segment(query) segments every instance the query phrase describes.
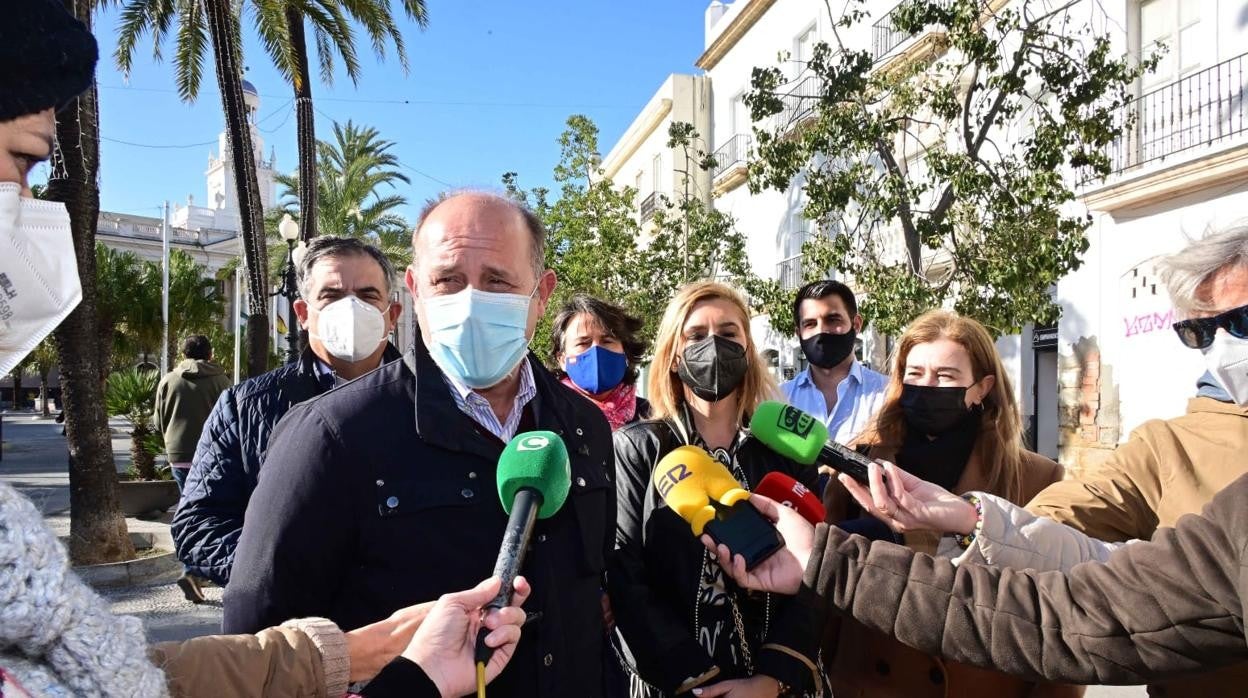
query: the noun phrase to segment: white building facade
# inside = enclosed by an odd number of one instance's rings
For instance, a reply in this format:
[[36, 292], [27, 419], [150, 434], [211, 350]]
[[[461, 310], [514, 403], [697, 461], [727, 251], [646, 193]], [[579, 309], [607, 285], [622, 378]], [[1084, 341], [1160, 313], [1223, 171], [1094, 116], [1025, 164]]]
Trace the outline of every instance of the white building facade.
[[[697, 165], [697, 149], [707, 150], [711, 137], [710, 83], [706, 77], [672, 73], [663, 83], [601, 163], [602, 176], [610, 180], [618, 187], [635, 188], [639, 219], [644, 231], [663, 197], [676, 204], [685, 196], [710, 203], [710, 174]], [[690, 123], [697, 132], [699, 140], [690, 144], [689, 149], [668, 146], [670, 127], [676, 123]]]
[[[1181, 414], [1203, 371], [1200, 354], [1181, 345], [1172, 331], [1174, 312], [1152, 268], [1157, 257], [1174, 251], [1206, 231], [1248, 216], [1248, 7], [1228, 0], [1117, 0], [1104, 4], [1087, 0], [1075, 9], [1087, 12], [1097, 30], [1109, 35], [1115, 49], [1141, 56], [1159, 43], [1170, 47], [1157, 70], [1139, 82], [1130, 110], [1139, 120], [1113, 148], [1114, 173], [1106, 182], [1081, 185], [1077, 208], [1094, 216], [1082, 265], [1053, 289], [1063, 313], [1056, 327], [1027, 327], [1021, 335], [1004, 338], [997, 344], [1014, 381], [1025, 424], [1037, 450], [1075, 468], [1098, 463], [1142, 421]], [[794, 291], [804, 276], [800, 245], [817, 230], [800, 215], [804, 204], [800, 177], [785, 191], [748, 192], [745, 165], [753, 154], [753, 126], [744, 100], [754, 68], [775, 66], [781, 51], [789, 54], [787, 91], [795, 98], [777, 118], [794, 125], [804, 119], [800, 97], [818, 94], [819, 85], [802, 74], [814, 44], [832, 41], [833, 20], [825, 4], [796, 0], [741, 0], [728, 4], [715, 0], [706, 8], [704, 48], [695, 65], [705, 73], [711, 108], [708, 142], [718, 161], [710, 182], [713, 206], [731, 215], [748, 239], [748, 253], [755, 272]], [[851, 29], [835, 27], [844, 45], [872, 51], [878, 69], [939, 51], [939, 36], [927, 31], [914, 36], [897, 31], [889, 18], [897, 0], [866, 3], [870, 18]], [[793, 338], [775, 335], [766, 316], [753, 319], [754, 334], [781, 378], [802, 367], [802, 356]], [[869, 364], [885, 369], [886, 343], [868, 334], [862, 354]], [[621, 166], [616, 177], [629, 185], [629, 173]], [[1008, 0], [989, 3], [995, 11]]]
[[1061, 445], [1062, 461], [1080, 467], [1099, 462], [1142, 421], [1181, 415], [1204, 370], [1200, 353], [1182, 346], [1170, 327], [1177, 318], [1153, 267], [1158, 257], [1176, 251], [1208, 231], [1248, 218], [1248, 44], [1248, 6], [1226, 0], [1145, 0], [1104, 4], [1123, 50], [1145, 52], [1160, 42], [1169, 47], [1156, 71], [1142, 80], [1132, 109], [1139, 121], [1111, 148], [1114, 172], [1107, 181], [1084, 186], [1080, 199], [1095, 215], [1083, 266], [1058, 284], [1057, 294], [1063, 308], [1058, 334]]

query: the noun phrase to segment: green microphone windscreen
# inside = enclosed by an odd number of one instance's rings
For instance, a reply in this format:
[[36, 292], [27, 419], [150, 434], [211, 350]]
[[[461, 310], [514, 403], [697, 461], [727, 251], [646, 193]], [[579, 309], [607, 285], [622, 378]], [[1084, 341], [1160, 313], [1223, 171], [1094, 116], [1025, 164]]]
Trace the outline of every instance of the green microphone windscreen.
[[749, 427], [751, 433], [770, 449], [785, 457], [805, 465], [814, 464], [828, 438], [827, 428], [820, 420], [792, 406], [776, 401], [767, 401], [760, 404], [752, 416]]
[[541, 493], [543, 501], [538, 513], [538, 518], [545, 519], [554, 515], [562, 507], [569, 493], [571, 476], [569, 458], [565, 444], [557, 434], [547, 431], [531, 431], [518, 434], [508, 443], [500, 457], [497, 468], [497, 486], [503, 508], [510, 515], [516, 494], [522, 489], [529, 488]]

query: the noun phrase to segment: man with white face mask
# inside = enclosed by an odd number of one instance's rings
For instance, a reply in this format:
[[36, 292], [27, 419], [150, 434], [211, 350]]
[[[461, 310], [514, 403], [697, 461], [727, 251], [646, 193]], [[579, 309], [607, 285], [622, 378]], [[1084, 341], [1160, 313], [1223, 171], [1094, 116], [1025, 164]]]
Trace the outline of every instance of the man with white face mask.
[[[1144, 422], [1103, 464], [1078, 471], [1074, 478], [1053, 484], [1041, 492], [1027, 507], [1032, 513], [1054, 519], [1104, 541], [1148, 540], [1158, 527], [1173, 527], [1182, 515], [1201, 512], [1217, 492], [1248, 471], [1248, 347], [1248, 223], [1197, 240], [1162, 262], [1161, 273], [1177, 313], [1185, 318], [1174, 326], [1183, 345], [1202, 351], [1208, 371], [1199, 379], [1197, 396], [1189, 401], [1186, 415], [1172, 419]], [[1157, 684], [1149, 688], [1156, 695], [1229, 695], [1242, 693], [1248, 679], [1248, 663]]]
[[519, 432], [545, 429], [561, 435], [570, 457], [571, 492], [557, 514], [537, 522], [522, 570], [534, 589], [525, 609], [543, 616], [524, 633], [512, 662], [489, 689], [491, 697], [590, 697], [602, 694], [603, 621], [600, 599], [606, 560], [614, 547], [615, 503], [611, 433], [602, 411], [561, 384], [527, 348], [557, 280], [544, 266], [544, 231], [535, 216], [512, 201], [492, 194], [462, 193], [433, 202], [422, 215], [413, 237], [414, 257], [405, 282], [415, 302], [421, 333], [412, 353], [344, 387], [294, 408], [276, 429], [244, 527], [225, 601], [224, 629], [229, 633], [270, 624], [268, 618], [320, 614], [349, 629], [372, 622], [413, 603], [431, 600], [491, 573], [507, 522], [496, 488], [496, 467], [506, 442]]
[[312, 239], [297, 271], [301, 298], [293, 304], [301, 326], [309, 333], [309, 343], [299, 360], [229, 389], [217, 400], [200, 437], [172, 528], [178, 554], [191, 573], [223, 585], [229, 582], [230, 572], [249, 500], [255, 487], [271, 431], [290, 408], [401, 357], [398, 351], [386, 340], [401, 312], [401, 304], [390, 302], [394, 275], [392, 263], [375, 247], [354, 238], [325, 236]]

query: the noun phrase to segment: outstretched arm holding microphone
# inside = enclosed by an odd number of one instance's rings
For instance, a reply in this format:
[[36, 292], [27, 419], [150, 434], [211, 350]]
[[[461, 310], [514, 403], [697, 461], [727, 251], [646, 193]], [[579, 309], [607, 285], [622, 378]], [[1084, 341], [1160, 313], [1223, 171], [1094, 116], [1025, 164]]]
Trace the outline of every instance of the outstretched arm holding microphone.
[[1248, 496], [1248, 476], [1243, 476], [1218, 494], [1201, 516], [1185, 516], [1174, 529], [1160, 529], [1151, 542], [1128, 545], [1110, 556], [1105, 564], [1078, 565], [1068, 573], [1005, 569], [976, 565], [958, 565], [885, 542], [871, 542], [823, 524], [815, 528], [795, 512], [756, 495], [749, 500], [783, 535], [787, 546], [748, 572], [742, 560], [703, 536], [703, 542], [737, 583], [752, 589], [795, 594], [804, 588], [814, 594], [823, 610], [833, 608], [922, 651], [1032, 679], [1092, 684], [1133, 684], [1234, 663], [1248, 658], [1243, 625], [1243, 599], [1248, 590], [1245, 545], [1248, 540], [1248, 512], [1241, 504]]
[[1037, 516], [1003, 498], [982, 492], [958, 496], [933, 483], [921, 479], [891, 463], [880, 461], [870, 466], [869, 488], [843, 475], [839, 481], [861, 506], [899, 533], [920, 530], [949, 534], [941, 539], [938, 556], [953, 558], [955, 565], [969, 562], [1024, 569], [1068, 571], [1079, 563], [1090, 561], [1104, 562], [1116, 550], [1128, 544], [1101, 541], [1054, 520]]

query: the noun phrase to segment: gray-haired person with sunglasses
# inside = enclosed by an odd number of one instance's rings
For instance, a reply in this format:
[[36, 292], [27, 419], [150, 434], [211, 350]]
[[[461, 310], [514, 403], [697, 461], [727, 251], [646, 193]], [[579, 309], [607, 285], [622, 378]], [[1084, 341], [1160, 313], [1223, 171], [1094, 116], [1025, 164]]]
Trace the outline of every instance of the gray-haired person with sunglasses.
[[[1031, 513], [1050, 518], [1104, 541], [1149, 540], [1158, 527], [1173, 527], [1182, 515], [1200, 512], [1218, 491], [1248, 471], [1248, 311], [1248, 222], [1198, 239], [1161, 262], [1162, 277], [1181, 321], [1173, 326], [1184, 345], [1203, 352], [1208, 371], [1198, 382], [1197, 396], [1189, 401], [1186, 414], [1170, 420], [1152, 420], [1141, 425], [1100, 465], [1081, 469], [1071, 478], [1047, 487], [1026, 507]], [[1154, 695], [1229, 695], [1241, 693], [1248, 682], [1248, 663], [1151, 686]]]

